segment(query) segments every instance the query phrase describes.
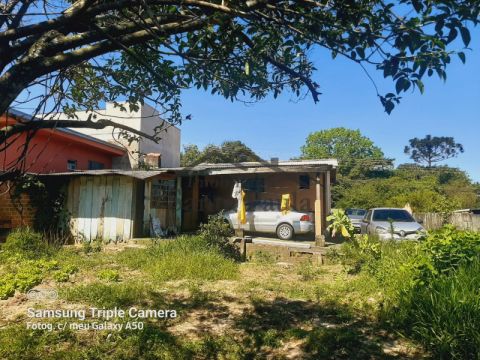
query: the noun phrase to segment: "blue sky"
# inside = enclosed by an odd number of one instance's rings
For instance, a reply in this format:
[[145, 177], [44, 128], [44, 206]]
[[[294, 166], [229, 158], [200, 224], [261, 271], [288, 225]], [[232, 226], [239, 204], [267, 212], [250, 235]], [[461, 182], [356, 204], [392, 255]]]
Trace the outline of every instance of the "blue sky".
[[[193, 119], [182, 124], [182, 144], [196, 144], [201, 147], [211, 143], [218, 144], [226, 140], [241, 140], [265, 159], [276, 157], [287, 159], [299, 155], [301, 146], [310, 132], [340, 126], [360, 130], [382, 149], [387, 157], [395, 158], [397, 164], [410, 161], [402, 152], [409, 139], [430, 134], [436, 136], [452, 136], [465, 147], [465, 152], [457, 158], [450, 159], [443, 163], [466, 170], [473, 180], [480, 181], [480, 69], [480, 47], [478, 43], [480, 32], [476, 31], [471, 45], [476, 51], [467, 51], [467, 62], [464, 66], [455, 55], [447, 71], [447, 83], [435, 77], [425, 79], [425, 92], [422, 96], [418, 91], [405, 94], [401, 103], [390, 116], [385, 113], [376, 95], [373, 85], [358, 65], [340, 58], [332, 60], [328, 53], [317, 53], [313, 57], [317, 70], [314, 78], [321, 86], [322, 97], [316, 105], [310, 97], [298, 102], [288, 93], [276, 99], [269, 98], [252, 105], [233, 103], [220, 97], [194, 90], [184, 93], [183, 108], [185, 114], [193, 114]], [[374, 78], [381, 93], [393, 92], [394, 84], [389, 80], [384, 80], [381, 73], [372, 69], [370, 73]]]

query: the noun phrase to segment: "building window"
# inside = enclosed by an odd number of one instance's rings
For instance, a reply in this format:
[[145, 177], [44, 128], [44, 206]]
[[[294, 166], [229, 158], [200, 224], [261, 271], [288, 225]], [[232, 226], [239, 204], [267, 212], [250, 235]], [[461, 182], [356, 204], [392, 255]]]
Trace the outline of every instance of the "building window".
[[300, 175], [299, 178], [299, 189], [309, 189], [310, 187], [310, 176], [308, 175]]
[[157, 209], [170, 209], [175, 208], [176, 200], [176, 180], [159, 180], [152, 182], [151, 193], [151, 198], [150, 207]]
[[258, 193], [262, 193], [265, 192], [265, 188], [264, 179], [262, 178], [255, 178], [251, 179], [246, 179], [246, 180], [242, 182], [242, 188], [247, 191]]
[[77, 168], [77, 161], [75, 160], [67, 160], [67, 170], [72, 171], [76, 170]]
[[102, 163], [90, 160], [89, 159], [88, 165], [88, 169], [91, 170], [97, 170], [104, 169], [104, 164]]

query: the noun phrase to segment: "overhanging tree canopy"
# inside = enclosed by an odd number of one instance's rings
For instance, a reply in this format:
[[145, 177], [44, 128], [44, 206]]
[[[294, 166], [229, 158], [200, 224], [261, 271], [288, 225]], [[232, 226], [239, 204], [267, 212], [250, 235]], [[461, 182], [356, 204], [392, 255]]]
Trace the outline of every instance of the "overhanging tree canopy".
[[[352, 1], [218, 0], [86, 0], [68, 1], [6, 0], [0, 6], [0, 115], [18, 102], [34, 100], [37, 107], [34, 115], [62, 111], [73, 118], [76, 110], [94, 110], [102, 101], [114, 101], [124, 96], [133, 109], [141, 101], [148, 99], [161, 105], [163, 117], [174, 124], [182, 121], [180, 97], [181, 90], [194, 87], [207, 89], [232, 100], [259, 100], [271, 92], [276, 96], [287, 88], [299, 96], [309, 93], [315, 102], [320, 98], [319, 85], [312, 80], [313, 67], [310, 54], [314, 47], [324, 48], [334, 56], [345, 56], [363, 67], [371, 65], [395, 82], [395, 93], [377, 94], [387, 112], [391, 112], [403, 92], [416, 87], [423, 91], [422, 76], [436, 74], [443, 79], [447, 78], [445, 70], [455, 49], [449, 46], [459, 36], [467, 47], [470, 42], [469, 24], [478, 24], [480, 4], [477, 0], [458, 1], [446, 0]], [[116, 125], [113, 121], [93, 117], [86, 121], [63, 119], [52, 120], [45, 116], [42, 121], [23, 122], [3, 129], [3, 151], [8, 144], [8, 139], [22, 133], [50, 127], [102, 127]], [[160, 125], [157, 133], [149, 136], [156, 140], [163, 129]], [[457, 52], [460, 59], [465, 62], [465, 52]]]

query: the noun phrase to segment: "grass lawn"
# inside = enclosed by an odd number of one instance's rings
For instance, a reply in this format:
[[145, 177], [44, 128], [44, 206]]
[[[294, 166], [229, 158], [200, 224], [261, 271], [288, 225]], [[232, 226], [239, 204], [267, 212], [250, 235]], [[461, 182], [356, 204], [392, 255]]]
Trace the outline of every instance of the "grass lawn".
[[[12, 283], [17, 285], [15, 294], [0, 301], [0, 359], [324, 359], [363, 359], [424, 358], [425, 354], [420, 346], [381, 326], [376, 314], [381, 306], [382, 293], [363, 276], [347, 274], [343, 266], [336, 264], [316, 266], [307, 262], [295, 264], [277, 263], [268, 256], [258, 256], [243, 264], [226, 258], [214, 249], [206, 248], [195, 236], [146, 247], [108, 246], [97, 252], [72, 246], [30, 261], [0, 253], [0, 275], [17, 274]], [[86, 309], [90, 307], [106, 308], [171, 309], [177, 311], [177, 317], [168, 319], [136, 319], [143, 322], [143, 329], [101, 330], [27, 330], [27, 322], [44, 322], [56, 325], [65, 319], [30, 319], [26, 309]], [[25, 293], [31, 287], [57, 289], [58, 300], [30, 300]], [[32, 268], [32, 261], [51, 261], [40, 266], [33, 280], [19, 290], [20, 279], [28, 278], [25, 268]], [[109, 322], [125, 323], [131, 319], [116, 319]], [[80, 322], [73, 318], [68, 322]]]

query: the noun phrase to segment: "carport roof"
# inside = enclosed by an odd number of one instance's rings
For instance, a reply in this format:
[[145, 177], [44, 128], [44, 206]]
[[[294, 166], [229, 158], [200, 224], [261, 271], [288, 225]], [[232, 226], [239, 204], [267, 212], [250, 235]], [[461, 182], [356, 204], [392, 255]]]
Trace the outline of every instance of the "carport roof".
[[165, 168], [154, 170], [118, 170], [114, 169], [90, 170], [43, 174], [40, 176], [90, 176], [113, 175], [119, 175], [131, 177], [143, 180], [167, 173], [183, 176], [194, 175], [211, 175], [234, 174], [292, 172], [313, 172], [331, 170], [335, 170], [339, 162], [335, 159], [317, 159], [315, 160], [294, 160], [267, 162], [269, 161], [255, 162], [223, 163], [214, 164], [212, 163], [204, 163], [191, 167]]

